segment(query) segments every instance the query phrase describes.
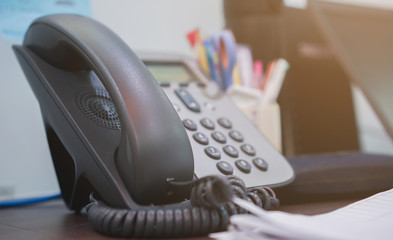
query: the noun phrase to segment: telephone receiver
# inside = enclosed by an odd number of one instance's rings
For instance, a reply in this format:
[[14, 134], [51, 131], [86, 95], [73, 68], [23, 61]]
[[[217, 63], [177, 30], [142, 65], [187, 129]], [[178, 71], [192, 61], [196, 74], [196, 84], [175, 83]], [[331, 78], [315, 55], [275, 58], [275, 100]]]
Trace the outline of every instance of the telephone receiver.
[[[257, 189], [254, 193], [250, 194], [242, 181], [236, 177], [200, 179], [202, 186], [192, 188], [193, 184], [185, 184], [195, 180], [193, 152], [188, 135], [174, 107], [158, 83], [142, 62], [124, 42], [105, 26], [91, 19], [77, 15], [57, 14], [36, 19], [28, 29], [22, 46], [13, 46], [17, 58], [39, 102], [54, 165], [64, 201], [70, 209], [79, 211], [87, 205], [88, 217], [98, 231], [115, 236], [147, 237], [178, 236], [197, 236], [224, 229], [228, 223], [230, 215], [243, 212], [229, 201], [233, 193], [244, 198], [251, 199], [260, 206], [278, 203], [273, 192], [265, 189]], [[203, 197], [215, 201], [220, 198], [216, 192], [224, 192], [224, 204], [212, 206], [197, 203]], [[199, 200], [192, 201], [192, 196], [196, 196]]]
[[[181, 181], [192, 180], [194, 169], [192, 150], [184, 128], [173, 107], [157, 82], [141, 61], [127, 45], [109, 29], [95, 21], [81, 16], [65, 15], [54, 15], [38, 19], [31, 25], [26, 35], [22, 46], [13, 47], [30, 83], [40, 101], [43, 116], [54, 163], [60, 180], [61, 188], [71, 209], [81, 208], [84, 202], [80, 194], [79, 183], [73, 179], [88, 178], [94, 186], [100, 186], [99, 195], [104, 196], [116, 207], [133, 207], [131, 198], [140, 204], [159, 203], [166, 202], [169, 197], [166, 191], [167, 178], [171, 178]], [[98, 111], [111, 107], [115, 107], [121, 128], [116, 131], [104, 129], [100, 132], [96, 132], [96, 126], [92, 126], [76, 107], [74, 96], [78, 96], [83, 89], [94, 90], [89, 75], [94, 73], [108, 92], [113, 106], [97, 105]], [[58, 153], [58, 149], [64, 149], [70, 156]], [[79, 157], [74, 163], [68, 158]], [[86, 99], [84, 104], [95, 104]], [[178, 195], [177, 200], [185, 197]], [[173, 152], [168, 149], [178, 149]]]

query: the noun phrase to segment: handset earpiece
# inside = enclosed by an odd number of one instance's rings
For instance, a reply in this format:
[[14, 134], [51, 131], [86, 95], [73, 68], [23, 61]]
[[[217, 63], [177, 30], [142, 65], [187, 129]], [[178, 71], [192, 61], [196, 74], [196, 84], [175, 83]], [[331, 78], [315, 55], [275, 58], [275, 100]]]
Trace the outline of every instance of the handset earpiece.
[[[74, 15], [52, 15], [36, 19], [26, 34], [23, 45], [46, 61], [59, 68], [67, 70], [77, 70], [92, 69], [102, 82], [109, 94], [118, 112], [121, 125], [121, 141], [116, 158], [117, 168], [133, 199], [140, 204], [145, 204], [165, 202], [167, 197], [166, 186], [166, 178], [173, 178], [180, 181], [192, 180], [194, 169], [192, 150], [188, 138], [179, 118], [170, 102], [154, 78], [141, 61], [125, 43], [115, 34], [105, 26], [91, 19]], [[181, 195], [180, 200], [185, 198]]]

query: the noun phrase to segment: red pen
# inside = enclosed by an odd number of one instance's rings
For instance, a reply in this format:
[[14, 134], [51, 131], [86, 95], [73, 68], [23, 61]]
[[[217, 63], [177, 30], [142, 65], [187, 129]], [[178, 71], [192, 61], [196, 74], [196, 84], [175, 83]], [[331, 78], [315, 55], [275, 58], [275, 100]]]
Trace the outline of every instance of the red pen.
[[256, 89], [260, 88], [261, 81], [263, 80], [263, 65], [262, 61], [258, 60], [257, 59], [254, 63], [253, 70], [253, 78], [252, 87], [256, 88]]
[[268, 65], [266, 71], [265, 76], [264, 74], [263, 80], [260, 85], [260, 88], [263, 92], [265, 89], [266, 85], [269, 80], [272, 73], [275, 65], [276, 63], [276, 61], [270, 61]]

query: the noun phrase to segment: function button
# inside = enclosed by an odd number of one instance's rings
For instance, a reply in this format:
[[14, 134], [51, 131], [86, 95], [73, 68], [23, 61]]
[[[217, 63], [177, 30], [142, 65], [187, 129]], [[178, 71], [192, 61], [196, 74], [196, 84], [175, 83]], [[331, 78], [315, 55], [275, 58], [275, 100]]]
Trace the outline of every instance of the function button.
[[200, 112], [200, 107], [198, 103], [196, 102], [190, 102], [188, 106], [187, 107], [191, 110], [196, 112]]
[[206, 84], [202, 82], [198, 82], [197, 85], [198, 87], [205, 88], [206, 86]]
[[238, 152], [235, 147], [234, 147], [230, 145], [227, 145], [223, 147], [224, 152], [230, 156], [234, 158], [237, 158], [238, 156]]
[[182, 87], [188, 87], [189, 83], [188, 85], [188, 82], [184, 82], [186, 83], [179, 83], [179, 86]]
[[200, 112], [200, 107], [198, 103], [196, 101], [192, 96], [192, 95], [188, 93], [189, 92], [182, 88], [180, 89], [176, 89], [175, 92], [176, 94], [180, 99], [186, 107], [192, 111], [196, 112]]
[[194, 134], [193, 135], [194, 140], [201, 144], [206, 145], [209, 143], [209, 140], [206, 135], [200, 132], [198, 132]]
[[205, 148], [205, 153], [210, 157], [217, 160], [221, 158], [221, 154], [219, 150], [217, 148], [210, 146]]
[[227, 140], [224, 134], [220, 132], [216, 131], [211, 134], [211, 135], [213, 139], [220, 143], [226, 143]]
[[204, 105], [208, 110], [213, 111], [215, 110], [215, 105], [209, 102], [205, 102]]
[[228, 129], [232, 128], [232, 124], [230, 120], [224, 117], [222, 117], [217, 120], [219, 124], [223, 127]]
[[168, 82], [163, 82], [159, 84], [161, 85], [159, 86], [164, 87], [170, 87], [170, 83]]
[[248, 155], [253, 156], [255, 156], [256, 152], [255, 148], [249, 144], [242, 144], [244, 145], [240, 145], [242, 146], [240, 147], [242, 151]]
[[215, 127], [215, 125], [213, 121], [208, 118], [204, 118], [200, 120], [201, 125], [208, 129], [213, 130]]
[[220, 172], [226, 175], [230, 175], [233, 174], [233, 168], [231, 164], [227, 162], [223, 161], [221, 161], [217, 163], [216, 166]]
[[266, 171], [268, 168], [268, 163], [263, 159], [259, 157], [258, 157], [256, 158], [255, 158], [252, 160], [254, 165], [259, 169], [263, 171]]
[[242, 134], [239, 131], [233, 130], [229, 132], [229, 136], [234, 140], [238, 142], [243, 142], [244, 138]]
[[235, 162], [236, 167], [241, 171], [245, 173], [250, 173], [251, 171], [251, 165], [246, 161], [242, 159], [240, 159]]
[[197, 126], [195, 122], [190, 119], [186, 119], [182, 121], [183, 124], [185, 128], [192, 131], [196, 131], [197, 130]]

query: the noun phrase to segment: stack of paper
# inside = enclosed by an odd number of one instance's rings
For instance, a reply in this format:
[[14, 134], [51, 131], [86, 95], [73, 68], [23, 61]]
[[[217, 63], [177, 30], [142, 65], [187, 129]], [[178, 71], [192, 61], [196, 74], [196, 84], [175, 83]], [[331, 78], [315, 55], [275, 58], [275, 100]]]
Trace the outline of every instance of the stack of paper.
[[235, 203], [253, 213], [255, 215], [236, 215], [231, 217], [231, 224], [227, 232], [211, 234], [210, 236], [217, 239], [301, 239], [305, 240], [312, 239], [355, 239], [359, 240], [366, 239], [393, 239], [393, 188], [391, 190], [374, 195], [366, 199], [356, 202], [345, 207], [329, 213], [312, 216], [297, 215], [280, 212], [267, 212], [241, 199], [234, 199]]

